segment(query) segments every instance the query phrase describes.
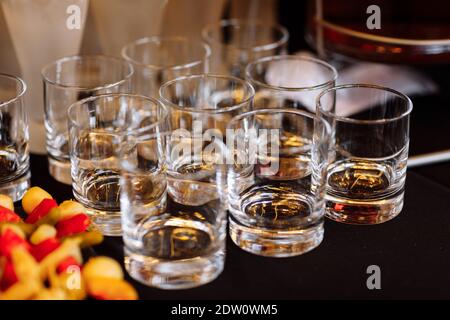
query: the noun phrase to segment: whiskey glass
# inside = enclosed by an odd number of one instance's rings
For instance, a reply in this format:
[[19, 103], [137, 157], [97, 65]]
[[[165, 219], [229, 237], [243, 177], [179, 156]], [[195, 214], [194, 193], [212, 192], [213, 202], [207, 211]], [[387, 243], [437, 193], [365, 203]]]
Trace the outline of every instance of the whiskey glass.
[[217, 198], [218, 189], [222, 195], [226, 185], [226, 157], [227, 153], [226, 136], [226, 127], [233, 117], [252, 109], [254, 89], [247, 81], [229, 76], [206, 74], [178, 78], [164, 84], [160, 90], [161, 101], [168, 108], [169, 118], [172, 134], [168, 142], [168, 192], [176, 202], [186, 205], [194, 206], [201, 205]]
[[133, 65], [135, 71], [132, 80], [132, 92], [135, 93], [157, 98], [159, 95], [159, 89], [163, 83], [178, 77], [194, 74], [208, 73], [209, 58], [211, 53], [209, 46], [200, 41], [189, 39], [182, 37], [164, 37], [154, 36], [152, 37], [142, 38], [128, 44], [122, 48], [122, 57]]
[[[123, 157], [123, 192], [122, 203], [125, 246], [125, 265], [131, 276], [144, 284], [165, 289], [182, 289], [195, 287], [213, 281], [224, 269], [226, 230], [226, 156], [225, 133], [226, 125], [234, 115], [250, 108], [253, 96], [253, 88], [246, 81], [231, 77], [210, 75], [196, 75], [174, 79], [161, 86], [160, 94], [162, 103], [167, 107], [169, 130], [160, 135], [166, 144], [165, 152], [166, 180], [157, 184], [142, 183], [161, 171], [156, 164], [161, 161], [153, 160], [151, 167], [142, 167], [139, 154], [140, 140], [130, 144], [129, 148], [138, 150], [131, 159]], [[155, 202], [151, 196], [150, 202], [144, 194], [153, 185], [161, 199]], [[152, 140], [157, 139], [157, 134], [146, 140], [141, 143], [156, 145]], [[162, 158], [161, 152], [155, 151], [148, 153], [156, 157]], [[140, 188], [141, 184], [149, 187]]]
[[69, 138], [67, 122], [67, 110], [72, 103], [95, 95], [125, 92], [130, 90], [130, 79], [133, 72], [132, 66], [124, 60], [100, 55], [68, 56], [56, 61], [43, 68], [42, 75], [44, 82], [44, 97], [46, 140], [50, 175], [58, 181], [67, 184], [71, 184], [69, 151], [68, 142]]
[[202, 31], [202, 36], [204, 40], [210, 47], [212, 52], [210, 69], [213, 73], [230, 75], [242, 78], [245, 78], [245, 68], [249, 62], [262, 57], [278, 55], [286, 53], [289, 36], [287, 29], [277, 24], [265, 23], [261, 21], [251, 21], [235, 19], [223, 20], [218, 23], [208, 25]]
[[[349, 84], [327, 89], [317, 97], [317, 115], [331, 124], [333, 133], [329, 154], [330, 163], [326, 184], [326, 214], [328, 218], [340, 222], [352, 224], [378, 224], [394, 218], [401, 212], [403, 205], [409, 143], [409, 119], [413, 106], [411, 100], [405, 95], [392, 89], [375, 85], [365, 84]], [[366, 100], [369, 107], [365, 111], [355, 114], [347, 115], [346, 103], [339, 102], [350, 97], [361, 98]]]
[[255, 89], [255, 94], [254, 105], [255, 109], [278, 108], [292, 108], [311, 112], [315, 112], [316, 104], [316, 98], [320, 92], [335, 85], [338, 74], [335, 68], [329, 64], [321, 60], [309, 57], [294, 55], [275, 56], [265, 57], [252, 62], [246, 67], [246, 79], [252, 84]]
[[68, 110], [69, 126], [69, 143], [73, 192], [75, 199], [84, 205], [94, 224], [105, 236], [121, 236], [120, 187], [120, 158], [125, 139], [129, 135], [142, 131], [146, 128], [160, 111], [160, 105], [157, 100], [138, 95], [126, 94], [111, 94], [95, 96], [81, 100], [71, 105]]
[[29, 158], [28, 144], [29, 140], [28, 125], [24, 104], [24, 95], [26, 91], [26, 85], [23, 80], [17, 77], [5, 74], [0, 74], [0, 194], [4, 194], [8, 195], [15, 201], [20, 200], [30, 185]]
[[255, 110], [235, 117], [228, 126], [229, 151], [233, 161], [228, 167], [229, 230], [231, 238], [236, 245], [253, 254], [271, 257], [286, 257], [300, 255], [317, 247], [323, 239], [323, 220], [325, 208], [324, 192], [329, 141], [331, 133], [329, 124], [310, 113], [290, 108], [280, 109], [279, 108]]

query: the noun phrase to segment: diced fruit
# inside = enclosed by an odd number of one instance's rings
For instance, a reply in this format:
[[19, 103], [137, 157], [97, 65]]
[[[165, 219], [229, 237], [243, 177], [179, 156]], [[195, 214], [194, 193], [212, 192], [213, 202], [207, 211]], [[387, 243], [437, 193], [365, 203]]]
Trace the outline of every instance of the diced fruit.
[[20, 222], [21, 220], [21, 218], [13, 211], [9, 209], [2, 206], [0, 206], [0, 222]]
[[121, 267], [119, 263], [113, 259], [105, 256], [101, 256], [99, 257], [95, 257], [90, 259], [84, 266], [82, 272], [84, 278], [87, 282], [89, 279], [101, 277], [102, 278], [123, 279], [124, 275]]
[[22, 204], [24, 211], [28, 214], [29, 214], [45, 199], [53, 199], [51, 195], [44, 190], [39, 187], [32, 187], [25, 193], [22, 200]]
[[58, 248], [61, 244], [59, 240], [55, 238], [50, 238], [41, 242], [36, 245], [32, 246], [31, 251], [31, 253], [35, 259], [39, 262], [43, 260], [46, 256]]
[[75, 215], [82, 213], [86, 213], [86, 211], [85, 207], [81, 204], [77, 202], [72, 200], [67, 200], [69, 201], [65, 201], [59, 205], [60, 213], [60, 218], [63, 219], [69, 218]]
[[6, 229], [4, 233], [0, 236], [0, 256], [2, 256], [9, 257], [11, 253], [12, 250], [16, 248], [21, 247], [29, 251], [30, 247], [30, 246], [27, 241], [10, 229]]
[[70, 256], [66, 258], [66, 259], [59, 263], [59, 264], [57, 267], [57, 273], [59, 274], [65, 272], [71, 268], [69, 267], [75, 266], [80, 268], [81, 270], [81, 267], [79, 263], [72, 257]]
[[60, 211], [58, 207], [51, 209], [50, 212], [35, 223], [34, 226], [39, 226], [45, 224], [46, 224], [54, 226], [60, 219]]
[[6, 260], [4, 267], [2, 268], [3, 270], [2, 275], [0, 281], [0, 290], [4, 291], [6, 290], [17, 282], [18, 280], [17, 276], [14, 270], [14, 267], [11, 261]]
[[102, 300], [136, 300], [138, 296], [136, 291], [130, 284], [125, 281], [120, 279], [104, 278], [90, 278], [86, 283], [88, 294], [95, 299]]
[[10, 223], [6, 223], [0, 226], [0, 233], [3, 234], [7, 231], [5, 230], [11, 230], [23, 239], [27, 238], [26, 237], [25, 233], [18, 225]]
[[7, 290], [1, 293], [0, 294], [0, 300], [23, 300], [30, 299], [38, 293], [41, 288], [42, 290], [42, 284], [36, 280], [24, 282], [20, 281], [16, 283]]
[[88, 216], [84, 214], [78, 214], [66, 219], [61, 220], [56, 224], [57, 234], [58, 238], [64, 237], [76, 234], [86, 231], [90, 223], [90, 220]]
[[0, 206], [1, 206], [8, 209], [12, 211], [14, 211], [14, 203], [12, 198], [6, 195], [4, 195], [0, 194]]
[[36, 245], [47, 239], [51, 238], [55, 238], [57, 234], [57, 232], [56, 228], [50, 225], [45, 224], [39, 226], [30, 237], [30, 242], [34, 245]]
[[66, 239], [58, 248], [46, 256], [40, 263], [40, 268], [41, 276], [46, 277], [44, 276], [52, 273], [56, 273], [57, 266], [62, 262], [68, 257], [71, 256], [80, 264], [82, 263], [82, 259], [81, 252], [79, 246], [80, 241], [73, 239]]
[[47, 215], [51, 210], [52, 209], [57, 207], [58, 205], [56, 201], [52, 199], [43, 199], [39, 204], [38, 206], [34, 208], [25, 221], [26, 223], [33, 224], [35, 223]]

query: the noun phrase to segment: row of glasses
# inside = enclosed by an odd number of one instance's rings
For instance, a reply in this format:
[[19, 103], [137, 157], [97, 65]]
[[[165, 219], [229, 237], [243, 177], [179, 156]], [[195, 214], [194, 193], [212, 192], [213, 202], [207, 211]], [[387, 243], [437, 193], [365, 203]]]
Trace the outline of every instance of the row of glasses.
[[[132, 277], [146, 284], [166, 289], [189, 288], [212, 281], [223, 269], [225, 257], [226, 213], [228, 209], [231, 239], [240, 247], [255, 254], [274, 257], [283, 257], [301, 254], [317, 247], [323, 239], [323, 214], [337, 221], [364, 224], [378, 223], [394, 218], [402, 208], [408, 141], [409, 114], [413, 106], [407, 97], [391, 89], [370, 85], [335, 86], [337, 72], [333, 67], [317, 59], [295, 56], [264, 56], [284, 52], [288, 36], [283, 28], [254, 25], [239, 25], [234, 21], [205, 29], [203, 37], [213, 47], [212, 54], [207, 45], [178, 38], [144, 38], [123, 48], [122, 72], [113, 72], [112, 68], [97, 66], [83, 71], [88, 85], [77, 83], [76, 71], [84, 64], [78, 61], [66, 73], [62, 63], [54, 67], [53, 79], [44, 71], [44, 79], [49, 79], [46, 94], [49, 106], [66, 96], [75, 98], [49, 114], [47, 127], [48, 141], [71, 156], [71, 178], [76, 199], [87, 207], [96, 225], [107, 235], [123, 235], [125, 247], [125, 266]], [[369, 111], [353, 116], [346, 115], [339, 95], [360, 95], [363, 89], [373, 104]], [[54, 125], [71, 103], [86, 97], [69, 108], [69, 127], [62, 125], [58, 135]], [[104, 83], [88, 84], [110, 71], [117, 77]], [[206, 74], [211, 56], [213, 70], [247, 79]], [[116, 93], [99, 95], [105, 87]], [[53, 84], [62, 91], [50, 94]], [[142, 95], [120, 93], [132, 91]], [[55, 143], [60, 133], [60, 144]], [[127, 89], [118, 88], [126, 83]]]

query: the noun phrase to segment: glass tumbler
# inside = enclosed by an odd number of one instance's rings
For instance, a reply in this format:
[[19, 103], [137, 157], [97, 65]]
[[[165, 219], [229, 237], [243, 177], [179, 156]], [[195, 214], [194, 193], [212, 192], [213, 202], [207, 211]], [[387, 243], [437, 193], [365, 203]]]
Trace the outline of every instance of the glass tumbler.
[[298, 109], [260, 109], [237, 116], [229, 124], [227, 137], [232, 161], [228, 168], [228, 178], [229, 228], [230, 235], [235, 244], [247, 251], [254, 254], [271, 257], [288, 257], [302, 254], [316, 248], [323, 239], [323, 220], [325, 208], [324, 192], [330, 131], [329, 123], [309, 113]]
[[[351, 84], [334, 87], [321, 93], [317, 99], [317, 114], [332, 125], [333, 133], [329, 154], [330, 162], [326, 184], [326, 216], [336, 221], [353, 224], [377, 224], [390, 220], [400, 213], [403, 206], [404, 190], [407, 166], [409, 139], [409, 117], [413, 107], [410, 99], [405, 95], [392, 89], [368, 84]], [[348, 97], [365, 101], [368, 109], [356, 114], [349, 114]]]
[[252, 21], [233, 19], [231, 20], [223, 20], [216, 24], [212, 24], [205, 27], [202, 31], [202, 36], [206, 43], [210, 46], [212, 54], [210, 67], [212, 73], [232, 75], [241, 78], [245, 78], [245, 68], [249, 62], [262, 57], [277, 55], [286, 53], [289, 36], [288, 30], [279, 25], [257, 21]]
[[130, 78], [133, 72], [132, 66], [124, 60], [100, 55], [66, 57], [52, 63], [43, 68], [42, 75], [44, 82], [44, 97], [46, 140], [50, 175], [58, 181], [67, 184], [71, 184], [70, 165], [68, 142], [67, 111], [70, 105], [75, 102], [94, 95], [124, 92], [128, 92], [130, 88]]
[[159, 109], [159, 104], [156, 100], [132, 94], [110, 94], [96, 96], [84, 99], [71, 105], [68, 110], [69, 126], [69, 141], [72, 182], [74, 197], [87, 208], [93, 222], [105, 236], [121, 236], [120, 187], [120, 158], [125, 139], [128, 135], [144, 130], [156, 116]]
[[189, 39], [182, 37], [161, 37], [155, 36], [140, 39], [128, 44], [122, 48], [122, 57], [132, 64], [135, 70], [132, 80], [132, 92], [148, 96], [155, 97], [159, 97], [159, 88], [164, 83], [175, 78], [192, 74], [199, 74], [208, 72], [210, 49], [207, 45], [200, 41]]
[[255, 109], [278, 108], [292, 108], [314, 112], [316, 108], [316, 99], [319, 93], [325, 89], [334, 87], [338, 74], [334, 67], [323, 61], [309, 57], [294, 55], [277, 56], [265, 57], [252, 62], [246, 68], [246, 78], [254, 87], [256, 92], [254, 102]]
[[[161, 100], [168, 110], [169, 131], [161, 135], [166, 143], [166, 178], [163, 183], [153, 184], [161, 189], [157, 194], [165, 194], [165, 207], [162, 201], [147, 200], [144, 194], [146, 188], [140, 187], [147, 180], [160, 175], [161, 170], [157, 166], [147, 167], [140, 165], [139, 142], [129, 148], [139, 150], [130, 158], [123, 157], [123, 192], [122, 202], [124, 217], [124, 236], [126, 248], [126, 266], [129, 273], [136, 279], [148, 285], [166, 289], [179, 289], [195, 287], [212, 281], [223, 271], [225, 256], [226, 220], [226, 158], [227, 152], [225, 137], [226, 124], [236, 115], [250, 108], [253, 96], [253, 89], [246, 81], [226, 76], [200, 75], [177, 78], [163, 85], [160, 90]], [[143, 144], [149, 143], [156, 146], [157, 134], [151, 139], [144, 140]], [[150, 155], [158, 155], [156, 151]]]
[[15, 201], [20, 200], [25, 192], [29, 187], [30, 182], [29, 161], [28, 145], [29, 139], [27, 117], [24, 108], [24, 104], [23, 100], [26, 89], [26, 85], [20, 78], [4, 74], [0, 74], [0, 194], [4, 194], [8, 195]]

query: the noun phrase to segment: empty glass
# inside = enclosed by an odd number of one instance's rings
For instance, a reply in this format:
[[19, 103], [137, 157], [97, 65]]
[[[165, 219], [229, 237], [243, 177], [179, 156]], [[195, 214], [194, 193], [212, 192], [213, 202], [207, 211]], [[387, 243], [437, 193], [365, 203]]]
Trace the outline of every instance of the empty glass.
[[[364, 84], [352, 84], [338, 86], [327, 90], [320, 94], [317, 100], [317, 114], [331, 124], [334, 133], [329, 152], [330, 163], [326, 186], [326, 213], [329, 218], [341, 222], [356, 224], [375, 224], [384, 222], [393, 218], [399, 214], [403, 206], [404, 189], [407, 166], [409, 139], [409, 116], [412, 110], [412, 103], [408, 97], [403, 94], [392, 89], [374, 85]], [[366, 111], [355, 114], [348, 114], [348, 106], [346, 102], [349, 97], [364, 101], [370, 106]]]
[[4, 194], [8, 195], [15, 201], [21, 200], [30, 183], [29, 160], [28, 145], [29, 140], [28, 129], [28, 124], [23, 102], [26, 89], [26, 85], [20, 78], [4, 74], [0, 74], [0, 194]]
[[43, 68], [42, 75], [44, 82], [44, 92], [46, 139], [50, 174], [58, 181], [67, 184], [71, 184], [69, 151], [68, 144], [67, 110], [71, 104], [77, 101], [94, 95], [123, 92], [128, 92], [130, 88], [130, 78], [133, 72], [132, 66], [124, 60], [105, 56], [95, 55], [93, 56], [78, 56], [66, 57], [56, 61]]
[[[154, 134], [149, 138], [129, 144], [129, 148], [138, 150], [132, 157], [123, 157], [123, 194], [122, 201], [124, 217], [124, 230], [126, 249], [126, 268], [135, 279], [149, 285], [166, 289], [178, 289], [194, 287], [210, 282], [223, 271], [225, 256], [226, 222], [226, 162], [225, 127], [233, 116], [252, 107], [253, 89], [246, 81], [226, 76], [199, 75], [178, 78], [163, 85], [160, 91], [162, 102], [168, 109], [170, 130], [162, 135], [167, 143], [166, 154], [167, 180], [153, 184], [145, 182], [161, 175], [160, 165], [153, 158], [151, 166], [143, 167], [139, 150], [146, 150], [147, 143], [155, 147], [158, 136]], [[150, 186], [154, 185], [161, 200], [154, 201], [153, 196], [148, 200], [141, 185]], [[154, 156], [161, 154], [155, 150], [148, 153]]]
[[323, 119], [318, 119], [312, 114], [300, 110], [275, 108], [257, 110], [235, 117], [228, 126], [229, 131], [227, 136], [233, 161], [228, 168], [228, 190], [230, 235], [235, 244], [247, 251], [259, 255], [273, 257], [285, 257], [299, 255], [312, 250], [320, 244], [323, 238], [323, 220], [325, 208], [324, 195], [324, 183], [326, 174], [330, 127]]
[[72, 181], [74, 197], [87, 208], [93, 222], [105, 235], [114, 236], [121, 236], [120, 191], [119, 179], [120, 175], [120, 158], [125, 139], [130, 134], [144, 130], [152, 121], [160, 104], [155, 100], [141, 96], [126, 94], [111, 94], [92, 97], [77, 102], [71, 105], [68, 111], [69, 125], [69, 137]]
[[122, 52], [122, 57], [133, 64], [135, 71], [132, 82], [132, 92], [148, 96], [155, 97], [159, 97], [159, 89], [162, 84], [177, 77], [208, 72], [208, 60], [210, 56], [210, 50], [208, 46], [200, 41], [179, 37], [159, 37], [155, 36], [137, 40], [123, 47]]
[[206, 26], [202, 32], [202, 37], [210, 47], [212, 52], [210, 68], [212, 72], [220, 74], [227, 74], [243, 78], [245, 77], [245, 68], [248, 63], [262, 57], [277, 55], [286, 53], [289, 36], [288, 32], [283, 26], [256, 21], [234, 20], [223, 20], [219, 23]]
[[276, 108], [292, 108], [305, 110], [314, 112], [316, 107], [316, 98], [320, 92], [335, 85], [338, 74], [335, 68], [323, 61], [309, 57], [294, 55], [286, 55], [282, 56], [274, 56], [261, 58], [249, 64], [246, 69], [246, 78], [254, 87], [256, 92], [254, 102], [255, 109]]
[[[168, 191], [175, 201], [182, 204], [193, 206], [201, 205], [217, 197], [217, 188], [223, 189], [226, 184], [226, 127], [233, 117], [252, 108], [254, 89], [247, 81], [229, 76], [207, 75], [195, 75], [175, 79], [163, 85], [160, 91], [162, 103], [169, 109], [169, 118], [172, 132], [171, 137], [168, 141], [168, 176], [169, 182]], [[220, 166], [220, 170], [215, 168]]]

